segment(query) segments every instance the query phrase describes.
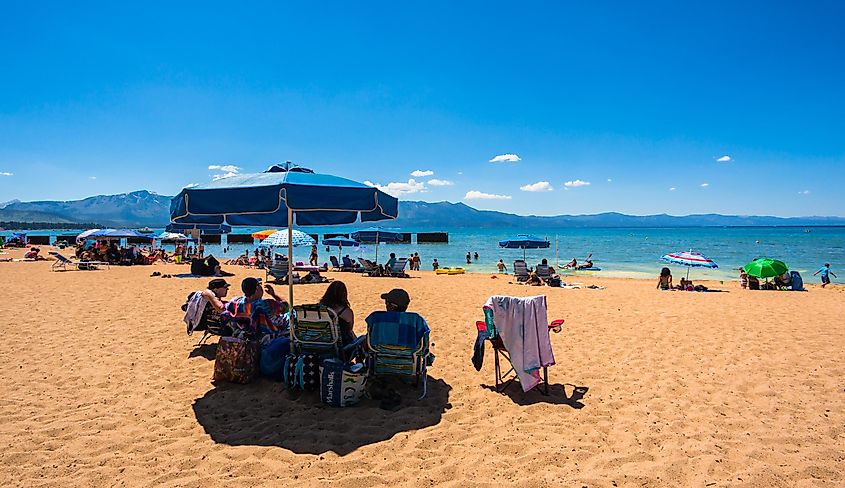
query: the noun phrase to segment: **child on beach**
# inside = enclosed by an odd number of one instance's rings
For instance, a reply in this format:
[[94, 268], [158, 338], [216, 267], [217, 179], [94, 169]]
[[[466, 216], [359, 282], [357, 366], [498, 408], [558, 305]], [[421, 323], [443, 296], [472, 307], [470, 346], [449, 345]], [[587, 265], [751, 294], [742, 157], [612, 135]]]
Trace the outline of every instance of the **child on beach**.
[[740, 283], [741, 289], [746, 289], [748, 286], [748, 276], [744, 269], [740, 268], [739, 279], [740, 277]]
[[834, 278], [838, 277], [830, 270], [830, 263], [824, 263], [823, 267], [816, 271], [813, 276], [820, 274], [822, 275], [820, 277], [821, 279], [823, 289], [827, 284], [830, 284], [830, 280], [829, 275], [833, 275]]
[[435, 272], [439, 267], [439, 264], [437, 258], [434, 258], [432, 263], [432, 267]]
[[663, 267], [660, 274], [657, 286], [658, 289], [665, 290], [670, 290], [672, 287], [672, 277], [671, 272], [668, 267]]

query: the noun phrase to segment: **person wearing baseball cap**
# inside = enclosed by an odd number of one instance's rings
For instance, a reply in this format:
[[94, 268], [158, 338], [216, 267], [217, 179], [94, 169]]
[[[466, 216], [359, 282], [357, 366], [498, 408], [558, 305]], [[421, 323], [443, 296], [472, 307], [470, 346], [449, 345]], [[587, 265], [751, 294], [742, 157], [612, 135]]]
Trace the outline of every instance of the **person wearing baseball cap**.
[[395, 288], [386, 293], [382, 294], [381, 297], [385, 302], [386, 311], [406, 312], [410, 301], [410, 295], [403, 289]]

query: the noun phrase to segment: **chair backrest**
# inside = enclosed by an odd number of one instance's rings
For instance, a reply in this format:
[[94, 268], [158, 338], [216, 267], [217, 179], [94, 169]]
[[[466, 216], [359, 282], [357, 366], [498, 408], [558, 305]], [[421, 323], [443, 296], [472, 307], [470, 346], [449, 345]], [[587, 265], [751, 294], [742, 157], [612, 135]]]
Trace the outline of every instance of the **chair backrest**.
[[388, 272], [391, 274], [402, 274], [407, 264], [408, 259], [403, 257], [404, 258], [397, 258], [393, 265]]
[[354, 268], [354, 265], [350, 258], [349, 258], [345, 256], [342, 259], [343, 267]]
[[363, 266], [365, 270], [370, 271], [377, 269], [377, 267], [375, 264], [368, 260], [363, 258], [358, 258], [359, 263]]
[[367, 349], [375, 358], [374, 365], [375, 373], [410, 375], [416, 374], [423, 368], [423, 362], [429, 353], [429, 337], [430, 331], [425, 319], [418, 314], [410, 312], [393, 312], [380, 311], [371, 313], [366, 319], [367, 327]]
[[537, 276], [541, 278], [548, 278], [551, 276], [549, 264], [544, 265], [540, 262], [535, 268]]
[[514, 275], [517, 276], [523, 276], [528, 277], [529, 274], [527, 265], [524, 260], [515, 260], [513, 265]]
[[72, 264], [72, 261], [63, 255], [57, 252], [53, 251], [49, 251], [48, 254], [52, 255], [58, 259], [60, 261], [67, 264]]
[[274, 259], [271, 265], [268, 270], [268, 274], [278, 278], [287, 276], [289, 268], [289, 261], [286, 259]]
[[296, 305], [294, 309], [294, 316], [290, 331], [290, 335], [292, 346], [297, 353], [313, 353], [322, 356], [340, 357], [341, 339], [338, 326], [337, 314], [331, 309], [321, 305]]
[[333, 267], [338, 268], [340, 268], [340, 265], [336, 256], [330, 256], [330, 262], [331, 262]]

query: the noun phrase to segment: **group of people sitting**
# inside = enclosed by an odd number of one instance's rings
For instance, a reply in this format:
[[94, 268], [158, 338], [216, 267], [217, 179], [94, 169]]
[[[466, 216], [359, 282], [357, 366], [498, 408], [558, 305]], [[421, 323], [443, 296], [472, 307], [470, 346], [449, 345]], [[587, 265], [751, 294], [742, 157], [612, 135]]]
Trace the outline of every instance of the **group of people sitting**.
[[[791, 288], [793, 285], [793, 276], [791, 272], [787, 271], [782, 275], [774, 277], [771, 281], [767, 280], [761, 283], [759, 279], [756, 277], [749, 275], [744, 269], [740, 268], [739, 279], [740, 277], [740, 286], [742, 289], [755, 290], [777, 290]], [[800, 288], [803, 288], [803, 283], [801, 283]]]
[[155, 250], [142, 248], [135, 246], [122, 247], [115, 241], [98, 241], [93, 243], [79, 243], [76, 247], [75, 252], [75, 256], [82, 261], [90, 261], [107, 262], [113, 265], [148, 265], [160, 260], [166, 263], [171, 259], [163, 249], [159, 249]]
[[[231, 285], [224, 279], [218, 278], [210, 280], [206, 289], [189, 295], [187, 303], [183, 306], [188, 333], [209, 330], [215, 335], [236, 337], [247, 340], [256, 340], [263, 344], [270, 343], [274, 338], [289, 335], [289, 303], [276, 293], [272, 285], [262, 284], [259, 278], [248, 277], [241, 281], [241, 290], [243, 295], [226, 300]], [[359, 337], [355, 334], [355, 315], [350, 304], [346, 285], [341, 281], [334, 281], [329, 284], [319, 304], [334, 311], [338, 319], [338, 327], [344, 347], [352, 343]], [[405, 312], [410, 302], [410, 295], [404, 289], [394, 289], [381, 295], [387, 311]]]
[[673, 278], [670, 269], [666, 267], [663, 267], [658, 278], [657, 289], [664, 290], [696, 291], [708, 291], [707, 287], [703, 285], [694, 285], [692, 281], [687, 278], [682, 277], [679, 284], [673, 284]]

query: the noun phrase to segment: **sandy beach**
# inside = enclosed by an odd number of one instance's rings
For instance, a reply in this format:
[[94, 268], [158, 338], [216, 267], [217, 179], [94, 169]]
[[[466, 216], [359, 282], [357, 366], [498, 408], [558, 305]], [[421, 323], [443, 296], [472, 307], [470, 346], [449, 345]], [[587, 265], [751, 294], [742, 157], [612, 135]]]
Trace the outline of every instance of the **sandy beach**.
[[[419, 402], [413, 389], [402, 390], [403, 406], [396, 412], [381, 410], [373, 400], [345, 410], [324, 407], [314, 394], [291, 399], [280, 384], [261, 379], [249, 385], [211, 384], [215, 345], [194, 348], [199, 336], [187, 337], [180, 307], [189, 292], [203, 288], [207, 279], [149, 277], [152, 271], [175, 274], [188, 271], [176, 265], [113, 267], [109, 270], [50, 272], [50, 263], [0, 263], [0, 290], [5, 300], [7, 333], [0, 357], [0, 484], [7, 486], [400, 486], [734, 486], [843, 486], [845, 473], [845, 287], [809, 285], [807, 293], [742, 291], [735, 282], [705, 282], [724, 293], [659, 292], [652, 280], [577, 278], [581, 283], [605, 286], [602, 290], [518, 286], [486, 274], [437, 276], [430, 272], [412, 272], [411, 279], [369, 278], [349, 273], [328, 273], [347, 283], [360, 334], [365, 316], [383, 305], [378, 295], [394, 287], [404, 287], [413, 298], [409, 310], [421, 313], [431, 326], [436, 362], [430, 370], [429, 397]], [[520, 295], [547, 294], [551, 318], [567, 319], [563, 332], [551, 335], [557, 364], [550, 369], [551, 396], [511, 388], [506, 395], [493, 391], [492, 351], [488, 350], [483, 369], [476, 373], [470, 360], [482, 303], [493, 294]], [[297, 302], [314, 302], [327, 285], [302, 285], [295, 288]], [[264, 276], [260, 270], [233, 268], [233, 293], [243, 276]]]

